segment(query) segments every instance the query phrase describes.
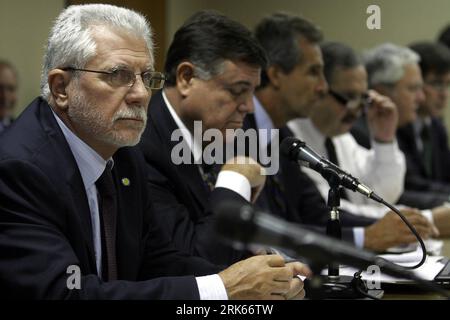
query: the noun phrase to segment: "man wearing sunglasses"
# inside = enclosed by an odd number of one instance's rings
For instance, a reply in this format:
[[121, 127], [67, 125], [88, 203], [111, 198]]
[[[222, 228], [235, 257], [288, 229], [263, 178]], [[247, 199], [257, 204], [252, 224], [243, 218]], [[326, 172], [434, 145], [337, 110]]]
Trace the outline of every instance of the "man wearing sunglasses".
[[[298, 138], [306, 141], [315, 150], [359, 178], [389, 202], [396, 203], [403, 191], [405, 168], [405, 159], [398, 146], [395, 135], [398, 121], [397, 108], [390, 98], [383, 96], [372, 90], [367, 91], [368, 84], [366, 71], [362, 62], [353, 49], [341, 43], [330, 42], [321, 45], [325, 66], [325, 75], [330, 86], [328, 94], [321, 99], [311, 113], [309, 119], [297, 119], [290, 122], [289, 126]], [[399, 225], [397, 234], [388, 227], [384, 230], [386, 235], [379, 234], [379, 239], [389, 239], [393, 236], [406, 239], [410, 234], [398, 219], [384, 207], [356, 193], [346, 191], [341, 202], [341, 207], [353, 213], [379, 219], [386, 216], [385, 221], [393, 220]], [[373, 148], [369, 150], [359, 145], [349, 131], [363, 112], [368, 121]], [[305, 169], [306, 173], [314, 180], [322, 195], [326, 199], [329, 187], [325, 180], [313, 170]], [[417, 226], [421, 229], [428, 225], [430, 229], [434, 229], [431, 223], [424, 221], [422, 217], [417, 218], [420, 211], [404, 208], [403, 212], [410, 220], [417, 221]], [[438, 207], [431, 211], [426, 210], [421, 213], [430, 220], [441, 215], [442, 207]], [[448, 234], [445, 220], [435, 221], [441, 235]], [[436, 230], [428, 235], [437, 235]]]
[[[365, 53], [364, 61], [368, 75], [370, 87], [391, 98], [397, 107], [399, 118], [397, 129], [397, 140], [401, 150], [408, 150], [412, 144], [416, 144], [413, 131], [404, 133], [407, 127], [411, 127], [413, 122], [417, 120], [419, 106], [425, 102], [424, 85], [420, 67], [420, 56], [409, 48], [386, 43], [372, 49]], [[447, 191], [432, 190], [414, 190], [409, 188], [410, 180], [407, 173], [405, 177], [405, 186], [404, 191], [399, 200], [402, 204], [421, 209], [435, 208], [433, 212], [434, 223], [440, 229], [441, 235], [449, 234], [450, 230], [448, 226], [449, 209], [442, 206], [449, 198]], [[365, 119], [361, 118], [353, 128], [352, 133], [359, 143], [367, 148], [371, 145]], [[407, 157], [407, 169], [422, 163], [422, 159]], [[424, 167], [420, 169], [425, 171]], [[415, 155], [421, 157], [422, 155]]]
[[[296, 137], [306, 142], [313, 149], [355, 176], [375, 190], [386, 201], [395, 203], [403, 190], [403, 181], [405, 169], [405, 160], [396, 143], [395, 134], [397, 122], [397, 111], [395, 106], [389, 98], [382, 96], [374, 91], [367, 91], [367, 74], [361, 60], [351, 48], [343, 44], [334, 42], [330, 42], [320, 45], [324, 59], [324, 73], [329, 85], [328, 92], [316, 104], [308, 118], [291, 120], [288, 124], [289, 128], [293, 131]], [[341, 200], [341, 207], [353, 213], [378, 219], [386, 215], [386, 209], [378, 206], [371, 200], [357, 193], [344, 191]], [[371, 151], [357, 144], [350, 131], [354, 123], [364, 111], [370, 120], [370, 125], [374, 147]], [[312, 170], [305, 168], [305, 172], [315, 183], [324, 199], [328, 197], [329, 185], [319, 174]], [[404, 233], [409, 231], [400, 228]], [[394, 217], [392, 219], [398, 223]]]

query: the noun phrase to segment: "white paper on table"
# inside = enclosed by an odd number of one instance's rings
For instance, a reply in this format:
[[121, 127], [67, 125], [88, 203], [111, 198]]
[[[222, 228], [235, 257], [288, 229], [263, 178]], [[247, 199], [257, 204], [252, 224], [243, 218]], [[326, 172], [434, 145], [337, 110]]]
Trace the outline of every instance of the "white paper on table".
[[[421, 248], [418, 242], [417, 242], [415, 243], [393, 247], [392, 247], [387, 250], [387, 254], [397, 255], [400, 254], [412, 253], [415, 251], [420, 250], [421, 253]], [[430, 255], [440, 255], [442, 251], [443, 246], [443, 242], [442, 240], [430, 239], [425, 239], [424, 242], [427, 252]], [[420, 257], [418, 261], [420, 261], [421, 257]]]
[[[425, 280], [432, 281], [438, 274], [441, 271], [445, 264], [441, 262], [442, 256], [427, 256], [425, 263], [417, 269], [411, 271], [417, 276]], [[383, 283], [410, 283], [411, 280], [396, 278], [383, 274], [368, 274], [364, 271], [361, 275], [363, 280], [372, 281], [377, 281]], [[340, 268], [340, 275], [344, 275], [353, 276], [358, 270], [354, 268], [345, 266]], [[396, 264], [403, 266], [412, 266], [417, 263], [421, 259], [411, 262], [399, 262]]]

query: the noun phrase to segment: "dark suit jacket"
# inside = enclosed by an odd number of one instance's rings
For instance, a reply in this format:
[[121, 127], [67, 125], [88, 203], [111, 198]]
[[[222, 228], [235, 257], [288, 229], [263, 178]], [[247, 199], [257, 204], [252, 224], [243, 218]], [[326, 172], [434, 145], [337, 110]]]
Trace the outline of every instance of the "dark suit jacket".
[[447, 132], [443, 124], [439, 119], [433, 118], [430, 127], [430, 140], [432, 147], [432, 171], [430, 176], [427, 175], [422, 157], [417, 147], [412, 124], [404, 126], [397, 131], [397, 137], [400, 148], [404, 153], [407, 160], [407, 170], [405, 182], [407, 189], [422, 191], [427, 191], [448, 192], [450, 195], [450, 171], [448, 167], [450, 159], [450, 152], [448, 144]]
[[[450, 193], [450, 171], [446, 167], [450, 160], [450, 152], [448, 148], [447, 133], [443, 124], [438, 119], [432, 119], [432, 128], [431, 139], [433, 151], [433, 161], [432, 165], [433, 169], [432, 177], [427, 177], [424, 164], [417, 147], [412, 123], [397, 130], [397, 140], [400, 148], [405, 155], [407, 168], [405, 178], [405, 189], [398, 201], [398, 203], [422, 209], [429, 209], [440, 205], [444, 202], [448, 200]], [[371, 148], [370, 135], [365, 117], [361, 117], [355, 124], [351, 132], [359, 144], [369, 149]]]
[[[148, 178], [151, 200], [157, 212], [157, 218], [167, 234], [173, 241], [177, 248], [194, 255], [203, 257], [215, 263], [227, 265], [251, 255], [246, 251], [234, 250], [229, 246], [222, 243], [215, 235], [214, 224], [215, 218], [210, 209], [211, 205], [225, 200], [246, 203], [244, 199], [236, 193], [223, 188], [218, 188], [211, 192], [206, 186], [200, 175], [198, 165], [183, 163], [175, 166], [171, 158], [171, 153], [174, 146], [178, 144], [178, 141], [171, 141], [172, 132], [178, 128], [166, 106], [160, 91], [152, 97], [149, 108], [147, 127], [139, 145], [144, 155], [147, 164]], [[192, 161], [191, 155], [189, 151], [189, 157]]]
[[[96, 273], [89, 205], [81, 176], [72, 153], [47, 103], [38, 97], [0, 138], [0, 296], [11, 298], [40, 298], [61, 299], [72, 298], [95, 299], [199, 299], [198, 291], [194, 275], [215, 274], [218, 268], [198, 258], [190, 257], [175, 250], [161, 232], [160, 227], [154, 217], [149, 199], [142, 156], [136, 148], [122, 148], [114, 156], [115, 163], [113, 173], [118, 191], [117, 241], [118, 281], [102, 282]], [[81, 270], [81, 290], [68, 290], [66, 283], [70, 275], [65, 272], [70, 265], [78, 265]], [[120, 182], [124, 176], [132, 182], [129, 186], [123, 186]], [[168, 278], [158, 277], [173, 276]]]
[[430, 129], [430, 139], [432, 151], [432, 171], [430, 177], [426, 172], [424, 161], [417, 147], [413, 125], [409, 124], [397, 130], [397, 137], [400, 149], [404, 152], [406, 159], [407, 169], [405, 177], [405, 191], [400, 199], [403, 203], [423, 209], [435, 207], [440, 205], [449, 199], [450, 193], [450, 171], [447, 167], [450, 162], [450, 151], [448, 147], [448, 142], [446, 129], [441, 121], [437, 119], [432, 119]]
[[[278, 176], [281, 187], [283, 189], [286, 212], [281, 212], [278, 205], [275, 202], [275, 198], [272, 190], [268, 187], [271, 185], [268, 180], [256, 204], [276, 215], [280, 216], [288, 221], [302, 224], [320, 226], [325, 226], [328, 220], [330, 211], [312, 180], [305, 174], [301, 170], [297, 163], [290, 160], [284, 154], [280, 153], [279, 163], [280, 169]], [[353, 242], [353, 233], [350, 227], [357, 226], [366, 226], [375, 222], [374, 219], [353, 215], [342, 210], [340, 216], [341, 224], [346, 228], [343, 228], [343, 240]], [[244, 122], [244, 129], [257, 129], [256, 122], [253, 114], [248, 114]], [[282, 128], [280, 131], [280, 141], [284, 138], [292, 135], [288, 128]], [[268, 175], [267, 180], [274, 179], [274, 176]]]

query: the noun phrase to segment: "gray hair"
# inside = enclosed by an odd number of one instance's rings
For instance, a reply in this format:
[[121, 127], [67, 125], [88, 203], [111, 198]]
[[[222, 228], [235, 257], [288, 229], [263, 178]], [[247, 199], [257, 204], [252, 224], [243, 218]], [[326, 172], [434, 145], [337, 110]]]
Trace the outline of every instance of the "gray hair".
[[[303, 53], [298, 45], [299, 37], [303, 37], [309, 42], [313, 44], [318, 44], [322, 41], [323, 37], [321, 30], [310, 21], [299, 16], [281, 12], [278, 12], [262, 19], [256, 27], [254, 33], [256, 38], [266, 52], [269, 62], [269, 66], [274, 65], [280, 66], [284, 73], [288, 74], [294, 69], [296, 65], [302, 61]], [[267, 70], [263, 70], [261, 76], [261, 88], [267, 86], [270, 82], [267, 74]]]
[[90, 59], [96, 55], [96, 44], [92, 36], [91, 31], [92, 27], [99, 26], [105, 26], [111, 28], [125, 31], [137, 37], [142, 38], [146, 41], [152, 63], [153, 63], [153, 44], [151, 28], [144, 16], [132, 10], [111, 5], [101, 4], [89, 4], [87, 5], [76, 5], [70, 6], [61, 13], [57, 18], [53, 26], [48, 39], [41, 76], [41, 96], [48, 100], [50, 93], [48, 82], [48, 74], [50, 70], [57, 68], [69, 67], [83, 68]]
[[420, 59], [419, 55], [407, 47], [398, 46], [390, 43], [385, 43], [364, 53], [363, 58], [368, 74], [369, 86], [372, 87], [378, 84], [393, 85], [403, 77], [405, 70], [405, 66], [408, 65], [418, 63]]

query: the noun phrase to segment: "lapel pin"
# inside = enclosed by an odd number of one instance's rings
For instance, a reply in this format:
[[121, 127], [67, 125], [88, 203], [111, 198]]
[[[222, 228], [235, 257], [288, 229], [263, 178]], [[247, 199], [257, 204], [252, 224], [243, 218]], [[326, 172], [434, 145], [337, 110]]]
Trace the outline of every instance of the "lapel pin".
[[127, 178], [122, 178], [121, 182], [122, 182], [123, 185], [127, 187], [130, 186], [130, 180]]

